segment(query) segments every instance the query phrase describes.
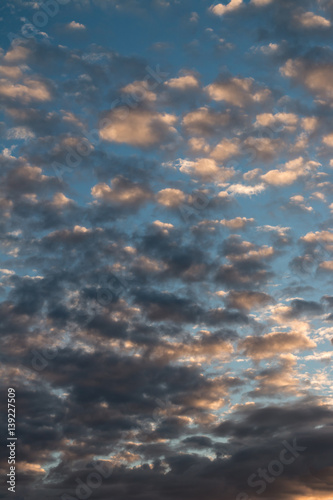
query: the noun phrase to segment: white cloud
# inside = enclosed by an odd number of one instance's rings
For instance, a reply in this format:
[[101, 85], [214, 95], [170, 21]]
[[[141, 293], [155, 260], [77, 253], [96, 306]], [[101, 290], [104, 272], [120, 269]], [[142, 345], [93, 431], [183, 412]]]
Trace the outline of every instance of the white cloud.
[[303, 158], [301, 157], [290, 161], [285, 164], [284, 168], [280, 169], [276, 169], [272, 170], [261, 176], [261, 179], [265, 182], [270, 185], [277, 186], [284, 186], [289, 185], [293, 183], [301, 177], [306, 175], [316, 170], [320, 164], [317, 162], [311, 161], [305, 162]]
[[69, 29], [76, 30], [84, 30], [86, 29], [85, 25], [82, 24], [74, 21], [71, 22], [67, 24], [67, 26]]
[[318, 118], [316, 117], [306, 117], [301, 120], [301, 125], [303, 129], [307, 132], [312, 132], [317, 128], [318, 124]]
[[51, 94], [46, 84], [40, 81], [35, 80], [26, 78], [23, 82], [23, 84], [14, 84], [3, 79], [0, 80], [0, 96], [7, 98], [14, 99], [23, 103], [28, 103], [32, 101], [47, 101], [51, 99]]
[[121, 89], [124, 93], [128, 94], [133, 98], [135, 102], [148, 101], [152, 102], [156, 100], [156, 94], [150, 90], [149, 82], [145, 81], [135, 81], [127, 85]]
[[164, 113], [164, 114], [146, 110], [131, 110], [121, 108], [117, 108], [109, 113], [100, 130], [100, 135], [102, 139], [112, 142], [121, 143], [127, 143], [134, 146], [147, 147], [163, 142], [171, 134], [175, 134], [176, 130], [173, 126], [177, 120], [176, 116]]
[[221, 16], [225, 14], [239, 9], [243, 4], [243, 0], [230, 0], [230, 2], [226, 5], [221, 4], [221, 3], [214, 5], [212, 5], [209, 9], [212, 13], [218, 16]]
[[224, 161], [229, 158], [238, 154], [239, 154], [240, 150], [239, 145], [239, 140], [237, 139], [223, 139], [213, 150], [210, 155], [214, 160], [219, 161]]
[[331, 101], [333, 98], [333, 64], [325, 61], [315, 61], [299, 58], [297, 59], [288, 59], [284, 66], [283, 65], [280, 69], [281, 74], [296, 81], [300, 84], [305, 86], [308, 90], [316, 95], [323, 102], [327, 100]]
[[185, 201], [186, 197], [185, 193], [178, 189], [168, 188], [167, 188], [158, 192], [156, 196], [158, 203], [166, 207], [171, 208], [176, 207], [180, 205]]
[[303, 27], [308, 29], [315, 28], [328, 28], [331, 26], [331, 22], [327, 19], [321, 16], [317, 15], [316, 15], [312, 12], [306, 12], [299, 15], [295, 16], [296, 19], [299, 24]]
[[233, 77], [225, 80], [218, 81], [207, 86], [206, 89], [210, 98], [216, 101], [225, 101], [236, 106], [243, 107], [247, 104], [256, 102], [259, 103], [265, 101], [271, 94], [269, 89], [263, 88], [256, 86], [253, 78], [239, 78]]
[[324, 261], [320, 263], [319, 267], [324, 270], [327, 271], [332, 271], [333, 273], [333, 261]]
[[330, 133], [323, 137], [322, 142], [326, 145], [330, 147], [333, 147], [333, 133]]
[[195, 161], [187, 160], [179, 160], [180, 168], [179, 170], [184, 173], [191, 174], [204, 178], [212, 178], [213, 181], [218, 182], [225, 182], [231, 178], [235, 173], [233, 168], [229, 168], [219, 167], [217, 163], [214, 159], [208, 158], [202, 158]]
[[265, 186], [264, 184], [260, 184], [253, 186], [248, 186], [240, 184], [235, 184], [228, 187], [228, 193], [232, 194], [233, 195], [237, 195], [249, 196], [256, 195], [264, 191], [265, 190]]
[[171, 79], [164, 83], [169, 87], [169, 88], [179, 90], [189, 90], [199, 88], [199, 82], [195, 76], [191, 75], [184, 75], [186, 76], [182, 76], [175, 78]]
[[256, 116], [255, 126], [259, 126], [268, 127], [273, 126], [277, 124], [282, 124], [288, 126], [296, 126], [298, 122], [298, 116], [293, 113], [280, 112], [275, 114], [268, 113], [264, 113]]

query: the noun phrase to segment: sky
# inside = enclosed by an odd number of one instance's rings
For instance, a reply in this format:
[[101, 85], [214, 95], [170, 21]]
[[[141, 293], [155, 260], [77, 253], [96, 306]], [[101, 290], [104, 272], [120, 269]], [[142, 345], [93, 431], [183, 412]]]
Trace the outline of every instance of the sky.
[[333, 318], [333, 0], [227, 0], [217, 3], [207, 0], [4, 0], [0, 7], [1, 34], [0, 65], [0, 208], [0, 246], [1, 424], [7, 429], [7, 388], [16, 391], [16, 492], [7, 491], [8, 451], [3, 441], [0, 452], [0, 499], [35, 500], [258, 500], [333, 500], [332, 370]]

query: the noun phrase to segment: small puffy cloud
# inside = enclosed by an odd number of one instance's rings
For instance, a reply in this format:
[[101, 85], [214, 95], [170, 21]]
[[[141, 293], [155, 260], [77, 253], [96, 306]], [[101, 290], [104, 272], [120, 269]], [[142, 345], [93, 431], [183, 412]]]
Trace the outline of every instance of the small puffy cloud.
[[31, 50], [25, 47], [20, 45], [16, 45], [16, 46], [12, 48], [8, 51], [4, 57], [4, 61], [11, 64], [14, 63], [21, 63], [26, 62], [26, 61], [29, 57], [31, 54]]
[[22, 72], [20, 68], [16, 66], [6, 66], [0, 65], [0, 76], [5, 76], [3, 77], [8, 78], [14, 80], [18, 79], [22, 77]]
[[156, 100], [156, 94], [150, 90], [149, 83], [144, 80], [142, 81], [135, 81], [127, 85], [121, 89], [123, 93], [129, 94], [137, 102], [148, 101], [152, 102]]
[[226, 227], [232, 230], [236, 230], [243, 229], [248, 225], [254, 223], [254, 219], [252, 218], [240, 217], [236, 217], [236, 218], [228, 220], [224, 219], [219, 222]]
[[231, 247], [226, 249], [226, 255], [229, 260], [233, 262], [237, 262], [256, 261], [263, 259], [269, 259], [274, 256], [274, 247], [265, 245], [261, 247], [255, 247], [251, 242], [244, 241], [238, 244], [236, 239], [236, 245], [231, 245]]
[[272, 170], [261, 176], [261, 179], [266, 183], [273, 186], [284, 186], [293, 184], [297, 180], [301, 177], [306, 175], [314, 171], [321, 165], [317, 162], [310, 161], [305, 163], [304, 158], [300, 157], [290, 161], [285, 164], [284, 168], [280, 169], [281, 170], [276, 169]]
[[197, 23], [199, 19], [199, 16], [197, 12], [192, 12], [190, 16], [190, 17], [189, 21], [193, 23]]
[[274, 43], [268, 43], [270, 44], [260, 47], [260, 50], [263, 54], [268, 55], [272, 54], [277, 52], [280, 46], [278, 44]]
[[130, 206], [138, 206], [148, 201], [152, 196], [150, 190], [144, 186], [133, 182], [123, 177], [120, 176], [113, 179], [110, 186], [105, 183], [100, 183], [96, 185], [91, 189], [91, 193], [94, 198], [117, 205]]
[[210, 145], [206, 142], [204, 138], [198, 138], [194, 137], [190, 139], [189, 138], [188, 145], [192, 153], [198, 154], [199, 153], [209, 153], [210, 149]]
[[238, 10], [243, 4], [243, 0], [230, 0], [230, 2], [226, 5], [220, 3], [215, 5], [210, 6], [209, 11], [218, 16], [223, 16], [224, 14], [232, 12]]
[[241, 184], [235, 184], [228, 187], [228, 193], [233, 195], [237, 195], [250, 196], [256, 195], [264, 191], [265, 190], [265, 186], [264, 184], [260, 184], [253, 186], [249, 186]]
[[262, 226], [258, 226], [256, 230], [266, 232], [268, 233], [272, 233], [276, 243], [282, 244], [286, 244], [290, 242], [290, 232], [291, 228], [289, 227], [277, 226], [266, 225]]
[[27, 78], [24, 79], [22, 84], [14, 84], [4, 79], [0, 79], [0, 98], [6, 99], [6, 98], [21, 102], [24, 104], [30, 103], [32, 101], [39, 101], [43, 102], [51, 99], [51, 94], [50, 90], [45, 83], [37, 80]]
[[54, 208], [58, 209], [62, 209], [66, 207], [72, 206], [76, 203], [71, 199], [70, 199], [60, 192], [58, 192], [54, 194], [51, 204]]
[[331, 133], [326, 135], [325, 135], [322, 140], [322, 141], [326, 146], [333, 147], [333, 133]]
[[325, 271], [329, 271], [333, 272], [333, 261], [324, 261], [319, 264], [319, 268], [325, 270]]
[[312, 244], [321, 243], [333, 245], [333, 232], [331, 231], [324, 230], [322, 231], [310, 232], [305, 235], [305, 236], [300, 238], [300, 241], [304, 243], [308, 243]]
[[238, 346], [244, 353], [246, 355], [254, 359], [258, 359], [271, 358], [283, 353], [288, 353], [296, 351], [312, 349], [316, 347], [316, 343], [311, 340], [302, 333], [294, 332], [275, 332], [256, 337], [252, 336], [247, 337], [239, 342]]
[[228, 295], [226, 299], [227, 305], [232, 308], [249, 311], [255, 309], [263, 307], [273, 302], [273, 298], [265, 293], [261, 292], [248, 291], [244, 291], [231, 291]]
[[289, 171], [271, 170], [266, 174], [260, 177], [266, 182], [266, 183], [275, 186], [284, 186], [289, 185], [296, 181], [298, 179], [299, 175], [297, 172], [293, 171]]
[[302, 58], [295, 59], [288, 59], [284, 66], [279, 69], [283, 76], [290, 78], [302, 85], [311, 92], [318, 98], [323, 101], [329, 100], [330, 102], [333, 98], [333, 64], [328, 61], [321, 61]]
[[281, 150], [284, 146], [284, 143], [280, 138], [274, 139], [267, 137], [255, 137], [251, 136], [244, 141], [244, 145], [252, 150], [256, 158], [262, 160], [272, 159], [272, 158], [276, 157]]
[[296, 208], [304, 211], [311, 212], [313, 211], [313, 208], [311, 206], [307, 206], [305, 203], [305, 198], [301, 195], [295, 195], [291, 197], [287, 206], [287, 207], [294, 208]]
[[165, 85], [172, 89], [184, 91], [188, 90], [197, 89], [199, 88], [199, 82], [195, 76], [193, 75], [184, 75], [186, 76], [181, 76], [177, 78], [173, 78], [164, 83], [166, 84]]
[[253, 103], [262, 103], [271, 95], [270, 90], [266, 88], [262, 88], [255, 84], [254, 78], [243, 78], [231, 77], [229, 78], [221, 79], [207, 86], [206, 90], [210, 98], [216, 101], [225, 101], [231, 104], [239, 107], [243, 107], [248, 104]]
[[214, 159], [208, 158], [202, 158], [195, 161], [187, 160], [179, 160], [180, 168], [179, 170], [184, 173], [193, 174], [200, 177], [205, 178], [213, 177], [216, 182], [225, 182], [229, 180], [233, 176], [235, 172], [233, 168], [219, 167], [217, 163]]
[[257, 179], [262, 172], [262, 170], [258, 168], [256, 168], [244, 173], [243, 176], [244, 180], [248, 181], [249, 182], [253, 181], [253, 180]]
[[163, 142], [171, 135], [175, 134], [176, 130], [173, 126], [177, 120], [176, 116], [165, 113], [164, 114], [146, 110], [125, 110], [121, 108], [117, 108], [109, 113], [106, 119], [102, 121], [102, 126], [100, 130], [100, 135], [102, 139], [112, 142], [121, 143], [125, 143], [143, 148], [153, 146]]
[[261, 7], [264, 6], [271, 4], [274, 0], [251, 0], [251, 4], [255, 6]]
[[316, 117], [306, 117], [301, 120], [301, 125], [303, 129], [307, 132], [311, 133], [311, 132], [315, 131], [318, 126], [318, 118]]
[[73, 21], [66, 25], [68, 29], [73, 30], [84, 30], [87, 28], [83, 24]]
[[15, 169], [12, 169], [8, 174], [7, 178], [3, 183], [6, 187], [7, 193], [11, 192], [16, 195], [18, 194], [25, 195], [31, 200], [35, 200], [38, 193], [44, 189], [53, 188], [59, 188], [61, 183], [54, 177], [44, 175], [43, 171], [40, 167], [32, 166], [28, 164], [24, 164]]
[[223, 162], [227, 159], [240, 153], [240, 145], [238, 139], [223, 139], [212, 151], [210, 155], [213, 159], [219, 162]]
[[0, 273], [4, 274], [5, 275], [15, 275], [15, 271], [7, 269], [0, 269]]
[[170, 188], [166, 188], [158, 192], [156, 196], [158, 203], [164, 206], [169, 208], [173, 208], [178, 206], [182, 204], [186, 199], [186, 196], [181, 190], [177, 189]]
[[271, 127], [279, 124], [290, 127], [295, 127], [298, 122], [298, 116], [292, 113], [281, 112], [274, 115], [270, 113], [265, 113], [257, 115], [256, 119], [255, 126]]
[[21, 139], [26, 140], [35, 137], [35, 135], [29, 128], [25, 127], [12, 127], [14, 128], [9, 129], [7, 133], [7, 138], [10, 139]]
[[314, 29], [316, 28], [320, 29], [324, 28], [328, 28], [331, 26], [331, 22], [327, 19], [319, 15], [317, 15], [312, 12], [305, 12], [300, 15], [298, 13], [295, 17], [296, 22], [303, 27], [307, 29]]
[[229, 262], [219, 267], [216, 276], [216, 281], [225, 285], [233, 289], [236, 287], [243, 289], [249, 286], [256, 287], [266, 282], [268, 278], [272, 275], [267, 266], [267, 262], [274, 258], [275, 252], [273, 247], [265, 245], [259, 246], [247, 241], [242, 240], [239, 235], [232, 235], [223, 241], [222, 252]]
[[322, 201], [322, 202], [326, 202], [326, 197], [323, 193], [318, 191], [319, 192], [313, 192], [311, 196], [312, 199], [314, 199]]
[[188, 134], [197, 135], [208, 135], [216, 133], [219, 130], [227, 126], [230, 120], [229, 114], [215, 111], [206, 107], [202, 107], [185, 115], [182, 121], [182, 124]]
[[158, 220], [157, 220], [153, 222], [151, 226], [152, 227], [155, 229], [156, 229], [165, 235], [169, 235], [169, 231], [173, 229], [174, 227], [174, 225], [170, 223], [165, 223]]

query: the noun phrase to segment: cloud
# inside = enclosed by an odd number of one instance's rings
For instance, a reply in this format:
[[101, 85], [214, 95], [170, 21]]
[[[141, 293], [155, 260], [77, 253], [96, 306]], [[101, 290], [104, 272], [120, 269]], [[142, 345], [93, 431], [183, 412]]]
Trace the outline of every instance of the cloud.
[[333, 147], [333, 133], [325, 135], [322, 139], [322, 141], [326, 146]]
[[0, 75], [13, 80], [20, 79], [22, 76], [22, 72], [20, 68], [16, 66], [0, 66]]
[[245, 290], [246, 287], [256, 288], [266, 282], [272, 274], [267, 267], [267, 261], [271, 260], [275, 255], [275, 251], [273, 247], [266, 246], [258, 246], [248, 241], [244, 241], [237, 235], [232, 235], [227, 239], [225, 239], [222, 250], [223, 254], [229, 262], [220, 266], [217, 271], [215, 278], [217, 282], [225, 284], [228, 288]]
[[265, 6], [270, 4], [273, 3], [274, 0], [251, 0], [251, 4], [252, 4], [259, 7]]
[[293, 113], [289, 113], [281, 112], [274, 115], [270, 113], [265, 113], [257, 115], [255, 125], [260, 126], [266, 127], [270, 127], [274, 126], [279, 123], [284, 125], [288, 127], [295, 127], [298, 123], [298, 116]]
[[173, 126], [177, 120], [176, 116], [165, 113], [164, 114], [146, 110], [133, 110], [118, 108], [109, 112], [106, 119], [103, 122], [99, 133], [101, 138], [110, 142], [125, 143], [143, 148], [149, 147], [161, 144], [171, 137], [175, 135], [176, 130]]
[[156, 94], [150, 90], [150, 86], [147, 81], [143, 80], [144, 81], [135, 81], [125, 86], [121, 89], [123, 93], [127, 94], [136, 101], [143, 101], [152, 102], [156, 101]]
[[273, 302], [275, 300], [267, 294], [262, 292], [244, 291], [231, 291], [226, 298], [227, 305], [232, 308], [249, 311], [255, 309], [263, 307]]
[[169, 208], [174, 207], [176, 207], [182, 204], [186, 200], [186, 196], [181, 190], [177, 189], [169, 188], [165, 188], [157, 193], [156, 197], [159, 204]]
[[228, 113], [222, 113], [207, 107], [201, 107], [194, 111], [192, 111], [183, 117], [182, 124], [188, 134], [195, 135], [211, 135], [226, 127], [230, 121], [230, 117]]
[[48, 86], [43, 82], [36, 80], [25, 78], [22, 84], [16, 83], [17, 84], [10, 83], [6, 80], [0, 78], [0, 98], [5, 99], [9, 99], [14, 101], [18, 101], [26, 104], [32, 101], [40, 101], [42, 102], [51, 100], [51, 92]]
[[327, 271], [333, 271], [333, 261], [324, 261], [319, 264], [319, 268], [324, 270]]
[[210, 178], [217, 182], [224, 182], [232, 178], [235, 172], [233, 168], [220, 167], [214, 159], [206, 158], [201, 158], [195, 161], [187, 160], [183, 159], [179, 161], [180, 166], [179, 170], [184, 173], [197, 176], [204, 178]]
[[225, 219], [221, 220], [220, 223], [221, 224], [227, 227], [232, 230], [243, 229], [254, 222], [254, 218], [239, 217], [235, 217], [237, 218], [227, 220]]
[[255, 158], [262, 161], [271, 160], [277, 156], [285, 146], [284, 142], [278, 138], [275, 139], [267, 137], [255, 137], [251, 136], [244, 140], [245, 151], [249, 151]]
[[295, 16], [297, 23], [298, 23], [303, 27], [307, 29], [319, 29], [328, 28], [331, 26], [331, 22], [327, 19], [319, 15], [317, 15], [312, 12], [304, 12], [300, 15]]
[[293, 59], [288, 59], [284, 66], [280, 68], [282, 75], [292, 79], [299, 84], [304, 86], [307, 90], [315, 95], [319, 100], [326, 101], [331, 101], [333, 97], [333, 85], [332, 81], [333, 73], [333, 64], [324, 57], [322, 58], [318, 57], [314, 60], [311, 58], [300, 57]]
[[173, 78], [165, 82], [165, 85], [172, 89], [183, 91], [185, 91], [193, 89], [198, 89], [199, 87], [199, 82], [195, 76], [193, 75], [185, 75], [175, 78]]
[[145, 203], [151, 199], [152, 195], [149, 189], [143, 185], [141, 185], [123, 177], [120, 176], [113, 179], [110, 186], [105, 183], [100, 183], [92, 187], [91, 192], [93, 197], [99, 200], [121, 206], [139, 206]]
[[304, 334], [295, 332], [273, 332], [262, 336], [252, 337], [247, 337], [239, 342], [238, 347], [245, 355], [254, 359], [271, 358], [282, 353], [287, 353], [302, 350], [308, 350], [316, 347], [316, 343], [306, 337]]
[[318, 126], [319, 121], [317, 117], [306, 117], [301, 120], [302, 127], [308, 132], [313, 132]]
[[223, 139], [211, 152], [210, 156], [215, 160], [219, 162], [222, 162], [233, 156], [240, 154], [240, 142], [237, 138], [235, 139]]
[[30, 56], [32, 52], [31, 51], [28, 47], [25, 47], [21, 45], [17, 45], [15, 46], [10, 48], [4, 57], [4, 61], [11, 64], [15, 63], [19, 63], [26, 62], [26, 61]]
[[246, 106], [248, 104], [257, 103], [261, 103], [268, 99], [271, 93], [269, 89], [257, 86], [253, 78], [244, 78], [230, 77], [228, 78], [222, 78], [211, 84], [206, 87], [206, 91], [211, 99], [217, 101], [225, 101], [235, 106], [242, 107]]
[[7, 133], [7, 138], [10, 139], [21, 139], [26, 140], [35, 137], [35, 135], [32, 131], [25, 127], [14, 127], [10, 129], [9, 129]]
[[320, 243], [329, 244], [333, 243], [333, 233], [329, 230], [324, 230], [322, 231], [310, 232], [308, 233], [304, 236], [300, 238], [300, 241], [306, 244], [315, 244]]
[[265, 186], [264, 184], [260, 184], [253, 186], [248, 186], [240, 184], [235, 184], [228, 187], [228, 192], [233, 195], [251, 196], [259, 194], [265, 190]]
[[218, 16], [222, 16], [230, 12], [232, 12], [239, 9], [243, 4], [243, 0], [230, 0], [228, 4], [226, 5], [220, 3], [215, 5], [210, 6], [209, 11]]
[[273, 186], [284, 186], [292, 184], [300, 178], [310, 174], [316, 170], [320, 165], [318, 162], [311, 161], [305, 162], [303, 158], [299, 157], [286, 163], [283, 169], [279, 170], [272, 170], [261, 176], [261, 179], [266, 183]]
[[67, 28], [71, 30], [84, 30], [86, 29], [85, 25], [82, 24], [74, 21], [71, 21], [71, 22], [67, 24]]
[[300, 195], [295, 195], [291, 197], [290, 196], [289, 202], [286, 206], [287, 208], [296, 209], [297, 209], [308, 212], [313, 212], [313, 207], [309, 206], [306, 205], [304, 196]]
[[[4, 24], [19, 36], [7, 51], [0, 50], [0, 77], [3, 81], [0, 165], [1, 248], [0, 291], [1, 382], [3, 391], [15, 386], [20, 399], [19, 493], [29, 500], [42, 500], [55, 496], [78, 497], [78, 480], [91, 487], [96, 464], [110, 467], [111, 474], [94, 493], [97, 498], [138, 498], [187, 500], [252, 498], [258, 492], [247, 481], [264, 468], [271, 479], [261, 497], [290, 500], [332, 499], [332, 424], [330, 360], [333, 298], [325, 294], [332, 281], [332, 186], [330, 100], [332, 52], [328, 47], [330, 28], [305, 28], [294, 17], [313, 9], [310, 0], [240, 1], [218, 0], [221, 16], [212, 13], [208, 29], [205, 7], [194, 17], [192, 3], [175, 0], [109, 0], [109, 10], [90, 3], [83, 18], [86, 29], [65, 29], [68, 35], [93, 33], [93, 44], [76, 44], [69, 35], [65, 45], [37, 29], [25, 38], [22, 31], [34, 29], [25, 19], [41, 19], [48, 13], [18, 0], [2, 11]], [[279, 458], [285, 442], [303, 449], [274, 482], [270, 463]], [[116, 52], [105, 45], [103, 22], [113, 35], [128, 33]], [[333, 7], [329, 1], [317, 13], [330, 20]], [[167, 26], [178, 31], [177, 43], [172, 42]], [[279, 76], [279, 66], [292, 72], [286, 79]], [[0, 469], [7, 469], [7, 459], [3, 454]], [[76, 18], [69, 16], [57, 30]], [[215, 80], [217, 66], [223, 74]]]

